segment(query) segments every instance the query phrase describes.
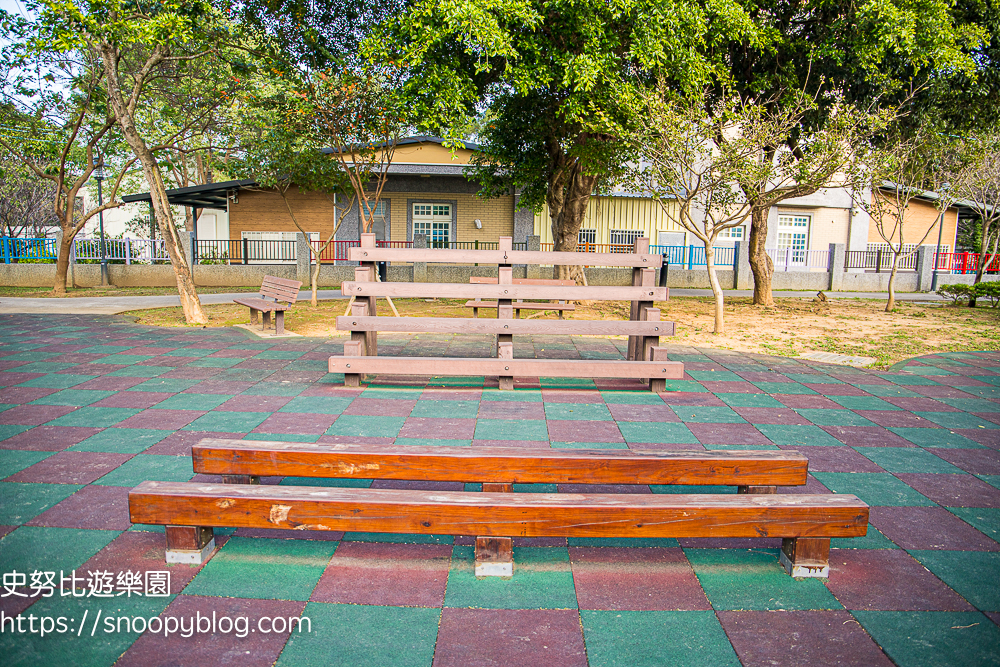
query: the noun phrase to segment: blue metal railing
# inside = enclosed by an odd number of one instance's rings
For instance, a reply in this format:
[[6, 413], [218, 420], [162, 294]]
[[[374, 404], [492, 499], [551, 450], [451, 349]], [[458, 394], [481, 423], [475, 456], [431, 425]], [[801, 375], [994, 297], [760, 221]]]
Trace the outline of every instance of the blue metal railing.
[[26, 238], [0, 237], [0, 250], [3, 256], [4, 263], [8, 264], [13, 261], [26, 260], [55, 260], [57, 252], [55, 238]]
[[[651, 245], [649, 252], [666, 256], [666, 260], [672, 266], [690, 269], [699, 266], [707, 266], [704, 246], [695, 245], [681, 246]], [[715, 255], [714, 262], [717, 268], [730, 267], [736, 268], [736, 254], [734, 246], [714, 247]]]

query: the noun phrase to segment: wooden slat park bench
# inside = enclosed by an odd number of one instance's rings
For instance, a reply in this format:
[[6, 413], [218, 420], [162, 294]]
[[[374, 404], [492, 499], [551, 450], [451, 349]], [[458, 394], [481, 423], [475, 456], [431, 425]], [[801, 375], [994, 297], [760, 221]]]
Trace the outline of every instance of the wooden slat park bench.
[[[518, 299], [512, 304], [516, 318], [520, 318], [520, 310], [551, 311], [557, 311], [559, 319], [564, 319], [564, 311], [575, 311], [575, 305], [562, 301], [536, 302], [527, 302], [522, 299]], [[576, 283], [571, 280], [547, 279], [523, 279], [513, 278], [513, 285], [555, 285], [570, 286]], [[484, 301], [477, 299], [466, 302], [465, 307], [473, 308], [473, 317], [478, 317], [479, 308], [498, 308], [498, 301]], [[470, 284], [498, 284], [499, 278], [474, 276], [470, 278]]]
[[250, 322], [252, 326], [257, 323], [258, 310], [263, 313], [263, 328], [267, 329], [270, 325], [270, 316], [273, 311], [275, 315], [275, 332], [279, 335], [284, 334], [284, 313], [296, 302], [302, 282], [271, 276], [265, 276], [262, 282], [259, 298], [250, 297], [234, 299], [234, 303], [247, 306], [250, 310]]
[[[414, 492], [419, 498], [439, 501], [436, 506], [421, 505], [433, 518], [449, 517], [444, 523], [420, 520], [418, 529], [400, 528], [393, 510], [379, 503], [395, 503], [405, 499], [362, 494], [358, 500], [371, 523], [362, 528], [344, 513], [336, 514], [342, 528], [333, 528], [333, 517], [314, 517], [307, 529], [352, 530], [476, 535], [476, 574], [508, 576], [513, 572], [511, 536], [630, 537], [746, 537], [773, 536], [785, 538], [783, 562], [793, 576], [826, 576], [829, 538], [864, 535], [868, 508], [854, 498], [852, 519], [835, 529], [830, 526], [845, 517], [837, 500], [830, 506], [826, 499], [846, 496], [773, 496], [777, 486], [804, 485], [808, 460], [795, 451], [697, 451], [520, 450], [508, 448], [477, 448], [337, 445], [206, 439], [193, 447], [194, 472], [221, 475], [227, 484], [256, 484], [261, 476], [349, 478], [481, 482], [484, 494], [434, 493]], [[711, 496], [669, 496], [678, 502], [648, 503], [649, 496], [602, 494], [543, 494], [547, 500], [529, 511], [538, 513], [527, 525], [498, 516], [495, 525], [464, 524], [454, 514], [483, 501], [486, 510], [504, 505], [497, 494], [512, 494], [514, 483], [737, 485], [739, 494], [767, 494], [774, 502], [748, 502], [724, 495], [732, 504]], [[306, 529], [302, 523], [288, 523], [290, 506], [279, 502], [268, 509], [266, 524], [238, 512], [219, 520], [173, 515], [173, 509], [184, 504], [179, 500], [167, 511], [151, 516], [140, 486], [129, 495], [133, 522], [167, 525], [168, 559], [184, 562], [200, 562], [211, 550], [211, 527], [225, 526]], [[226, 486], [188, 485], [187, 489], [216, 493], [216, 507], [227, 510], [234, 501]], [[594, 522], [582, 514], [601, 511], [634, 513], [627, 524], [608, 516]], [[693, 522], [677, 532], [656, 524], [665, 514]], [[743, 516], [767, 520], [753, 529], [739, 521], [729, 521], [727, 510]], [[555, 512], [571, 525], [553, 527], [542, 520], [546, 512]], [[523, 503], [513, 502], [505, 510], [519, 515]], [[833, 514], [823, 515], [823, 507], [831, 508]], [[387, 523], [379, 523], [380, 510]]]
[[[355, 271], [355, 280], [342, 283], [342, 293], [356, 298], [349, 317], [338, 318], [337, 328], [351, 331], [351, 340], [345, 344], [343, 357], [330, 357], [329, 372], [344, 374], [347, 386], [358, 386], [364, 374], [452, 376], [497, 376], [501, 389], [512, 389], [515, 376], [630, 378], [649, 380], [652, 391], [664, 391], [666, 380], [683, 378], [683, 364], [668, 361], [665, 351], [658, 347], [659, 336], [673, 334], [673, 324], [659, 321], [660, 310], [653, 308], [653, 301], [667, 299], [667, 288], [654, 286], [655, 268], [662, 264], [662, 256], [648, 254], [648, 239], [638, 239], [635, 253], [560, 253], [511, 250], [512, 240], [508, 236], [500, 238], [500, 250], [441, 250], [376, 248], [373, 235], [362, 235], [361, 247], [349, 249], [349, 258], [362, 263]], [[480, 332], [496, 334], [496, 358], [378, 357], [377, 331]], [[514, 359], [512, 321], [525, 322], [515, 330], [523, 334], [604, 335], [629, 335], [627, 360]], [[374, 263], [378, 261], [416, 262], [445, 261], [483, 264], [498, 262], [498, 282], [477, 281], [469, 284], [374, 282]], [[375, 305], [379, 297], [424, 298], [466, 298], [482, 302], [495, 300], [499, 316], [485, 329], [477, 326], [478, 318], [378, 318]], [[632, 302], [630, 321], [515, 321], [514, 312], [518, 300], [622, 300]], [[569, 281], [514, 280], [512, 273], [514, 262], [588, 266], [601, 265], [624, 266], [633, 268], [633, 286], [578, 286]]]

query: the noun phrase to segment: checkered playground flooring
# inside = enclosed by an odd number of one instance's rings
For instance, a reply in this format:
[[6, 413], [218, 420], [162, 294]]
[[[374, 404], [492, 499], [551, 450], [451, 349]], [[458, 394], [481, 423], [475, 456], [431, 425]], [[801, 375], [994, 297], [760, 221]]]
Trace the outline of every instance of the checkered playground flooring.
[[[305, 338], [262, 342], [234, 329], [156, 329], [109, 317], [3, 316], [0, 327], [0, 571], [69, 573], [170, 571], [171, 589], [168, 597], [32, 597], [30, 587], [4, 587], [0, 613], [66, 620], [69, 632], [17, 632], [5, 624], [0, 640], [3, 665], [529, 665], [533, 667], [571, 665], [897, 665], [904, 666], [1000, 665], [1000, 353], [955, 353], [919, 358], [890, 373], [718, 350], [671, 347], [671, 358], [685, 363], [686, 375], [660, 397], [627, 380], [520, 380], [514, 392], [500, 392], [484, 378], [451, 378], [425, 385], [410, 378], [378, 377], [378, 383], [351, 390], [325, 371], [327, 356], [341, 353], [340, 342]], [[190, 445], [205, 437], [335, 442], [618, 449], [799, 449], [809, 457], [809, 484], [786, 492], [853, 493], [872, 506], [867, 537], [833, 541], [829, 581], [790, 579], [777, 563], [778, 539], [515, 539], [515, 576], [510, 580], [474, 578], [471, 539], [411, 535], [233, 530], [217, 530], [218, 551], [205, 566], [165, 565], [162, 528], [129, 524], [126, 493], [142, 480], [192, 480]], [[379, 352], [391, 355], [489, 356], [490, 340], [484, 336], [383, 335]], [[516, 355], [558, 358], [620, 358], [626, 341], [580, 337], [519, 338]], [[249, 618], [248, 632], [221, 627], [187, 637], [122, 625], [121, 618], [209, 618]], [[462, 484], [265, 478], [271, 484], [460, 489]], [[633, 493], [735, 492], [731, 487], [615, 487]], [[312, 632], [285, 629], [288, 618], [308, 617]], [[549, 485], [514, 485], [517, 492], [554, 491]], [[558, 491], [602, 491], [605, 487], [560, 485]]]

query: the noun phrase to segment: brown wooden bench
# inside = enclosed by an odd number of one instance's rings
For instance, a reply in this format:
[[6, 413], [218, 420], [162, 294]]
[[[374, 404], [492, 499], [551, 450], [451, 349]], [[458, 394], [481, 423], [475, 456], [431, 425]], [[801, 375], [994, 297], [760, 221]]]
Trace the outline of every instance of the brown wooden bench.
[[250, 297], [234, 299], [234, 303], [247, 306], [250, 310], [250, 322], [252, 326], [257, 323], [258, 310], [263, 313], [263, 319], [262, 328], [267, 329], [270, 325], [270, 313], [275, 313], [275, 332], [279, 335], [284, 334], [284, 313], [296, 302], [302, 282], [271, 276], [265, 276], [261, 285], [259, 298]]
[[[564, 311], [575, 311], [575, 306], [564, 301], [534, 302], [525, 302], [522, 298], [513, 302], [514, 318], [520, 318], [520, 310], [551, 311], [557, 311], [559, 319], [564, 319]], [[516, 285], [557, 285], [568, 286], [575, 285], [574, 280], [544, 279], [524, 279], [514, 278], [512, 283]], [[483, 301], [478, 299], [466, 302], [465, 307], [473, 308], [473, 317], [478, 317], [479, 308], [498, 308], [499, 301]], [[470, 284], [499, 284], [499, 278], [474, 276], [470, 278]]]
[[[344, 373], [347, 386], [358, 386], [364, 374], [387, 373], [409, 375], [498, 376], [500, 389], [512, 389], [515, 376], [636, 378], [650, 381], [651, 390], [664, 391], [666, 380], [683, 378], [683, 364], [667, 361], [665, 353], [654, 359], [651, 352], [659, 343], [659, 335], [673, 335], [673, 323], [661, 323], [652, 302], [667, 299], [667, 288], [654, 286], [655, 268], [663, 263], [661, 256], [648, 254], [648, 239], [637, 240], [634, 253], [565, 253], [513, 251], [511, 237], [500, 238], [500, 250], [438, 250], [375, 248], [374, 235], [362, 235], [361, 247], [349, 249], [349, 258], [362, 263], [355, 271], [355, 280], [342, 283], [342, 293], [356, 298], [350, 317], [338, 318], [338, 329], [351, 331], [351, 340], [345, 344], [343, 357], [330, 357], [329, 372]], [[396, 324], [377, 316], [375, 305], [378, 297], [426, 298], [468, 298], [485, 304], [487, 299], [497, 304], [497, 323], [511, 324], [517, 305], [525, 306], [528, 300], [625, 300], [633, 304], [629, 322], [601, 323], [601, 335], [628, 335], [629, 345], [625, 361], [513, 359], [513, 330], [501, 329], [490, 331], [496, 335], [496, 357], [491, 359], [463, 359], [415, 357], [378, 357], [376, 333], [380, 330], [440, 331], [442, 325], [434, 324], [440, 318], [400, 318]], [[461, 261], [481, 264], [498, 262], [498, 278], [476, 278], [469, 284], [441, 283], [391, 283], [374, 281], [374, 261]], [[576, 265], [632, 266], [633, 286], [580, 286], [570, 281], [513, 279], [513, 262]], [[521, 330], [526, 333], [597, 334], [593, 321], [574, 320], [553, 328], [551, 321], [538, 323], [538, 328]], [[613, 326], [656, 321], [657, 332]], [[457, 332], [479, 331], [472, 317]], [[451, 331], [462, 318], [443, 318]]]
[[[227, 484], [256, 484], [262, 476], [481, 482], [485, 494], [512, 493], [514, 483], [611, 484], [737, 485], [739, 494], [774, 494], [777, 486], [796, 486], [806, 483], [807, 459], [795, 451], [694, 451], [522, 450], [507, 448], [477, 448], [337, 445], [213, 439], [204, 439], [192, 448], [193, 466], [196, 473], [221, 475]], [[509, 576], [513, 571], [511, 536], [527, 535], [514, 529], [505, 534], [503, 522], [487, 531], [467, 530], [451, 534], [476, 534], [476, 568], [479, 575]], [[789, 538], [783, 563], [794, 576], [826, 576], [829, 541], [819, 532], [802, 541], [806, 534], [774, 535]], [[215, 523], [183, 526], [167, 522], [168, 558], [185, 562], [200, 562], [210, 549], [208, 527], [231, 524]], [[633, 496], [603, 494], [600, 502], [625, 507]], [[164, 520], [150, 521], [138, 514], [140, 499], [129, 496], [135, 522], [160, 523]], [[576, 506], [581, 494], [550, 494], [567, 505]], [[448, 502], [467, 503], [485, 499], [482, 495], [457, 498], [446, 492]], [[601, 536], [633, 536], [614, 532], [612, 521]], [[395, 532], [387, 528], [348, 528], [378, 532]], [[807, 498], [817, 507], [822, 496]], [[223, 497], [218, 506], [227, 507], [228, 499]], [[719, 536], [707, 530], [699, 536]], [[736, 500], [737, 510], [746, 507]]]

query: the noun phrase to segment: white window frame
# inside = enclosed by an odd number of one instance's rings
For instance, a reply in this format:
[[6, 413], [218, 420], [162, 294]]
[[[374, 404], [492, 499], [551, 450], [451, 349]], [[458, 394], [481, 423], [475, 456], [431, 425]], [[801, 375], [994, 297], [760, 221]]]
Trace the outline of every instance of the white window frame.
[[812, 215], [807, 213], [779, 212], [777, 229], [776, 248], [780, 250], [792, 249], [789, 265], [805, 265], [808, 258]]
[[436, 243], [447, 248], [451, 243], [452, 203], [414, 202], [411, 209], [411, 236], [422, 233], [427, 236], [428, 247], [434, 248]]
[[641, 230], [618, 230], [612, 229], [610, 232], [610, 252], [631, 252], [637, 239], [641, 238], [645, 235], [645, 231]]

